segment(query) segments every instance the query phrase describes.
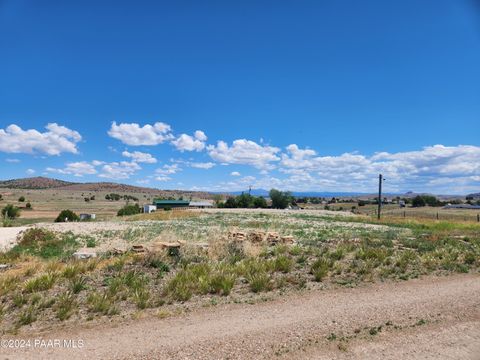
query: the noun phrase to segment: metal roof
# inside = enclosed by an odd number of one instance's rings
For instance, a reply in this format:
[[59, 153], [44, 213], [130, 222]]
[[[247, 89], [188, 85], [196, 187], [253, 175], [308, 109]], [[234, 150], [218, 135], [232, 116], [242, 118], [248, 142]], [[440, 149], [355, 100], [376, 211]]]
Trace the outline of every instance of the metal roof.
[[167, 200], [155, 199], [154, 201], [153, 199], [153, 204], [158, 205], [184, 205], [188, 206], [190, 202], [189, 201], [181, 200]]
[[189, 206], [213, 206], [213, 204], [207, 201], [198, 201], [194, 202], [190, 202]]

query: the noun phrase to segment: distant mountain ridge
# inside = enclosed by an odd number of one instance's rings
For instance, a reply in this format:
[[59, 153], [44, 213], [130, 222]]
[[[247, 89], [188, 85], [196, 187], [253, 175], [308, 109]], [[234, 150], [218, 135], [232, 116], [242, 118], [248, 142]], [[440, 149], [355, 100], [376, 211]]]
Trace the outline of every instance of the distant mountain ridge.
[[[296, 197], [335, 197], [346, 197], [350, 196], [354, 197], [356, 196], [365, 195], [365, 193], [349, 192], [298, 192], [292, 191], [292, 195]], [[251, 195], [258, 196], [269, 197], [269, 191], [264, 189], [251, 189]], [[247, 190], [243, 191], [230, 192], [230, 194], [235, 195], [239, 195], [243, 193], [247, 193], [250, 191]]]
[[109, 182], [79, 183], [71, 182], [45, 177], [34, 177], [30, 178], [15, 179], [0, 181], [0, 189], [21, 189], [42, 190], [53, 189], [61, 191], [72, 191], [93, 192], [98, 191], [120, 193], [141, 193], [152, 194], [159, 197], [178, 197], [182, 196], [186, 198], [192, 197], [206, 199], [212, 199], [215, 194], [207, 192], [183, 190], [163, 190], [154, 188], [142, 187], [124, 184]]
[[33, 177], [29, 178], [13, 179], [2, 181], [0, 181], [0, 187], [5, 188], [30, 189], [48, 189], [71, 185], [76, 183], [56, 179], [44, 177]]

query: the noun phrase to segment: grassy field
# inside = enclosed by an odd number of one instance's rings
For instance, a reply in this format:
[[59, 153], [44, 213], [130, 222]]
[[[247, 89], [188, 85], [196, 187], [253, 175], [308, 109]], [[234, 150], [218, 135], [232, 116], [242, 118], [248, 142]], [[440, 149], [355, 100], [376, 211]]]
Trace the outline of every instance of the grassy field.
[[[478, 222], [478, 215], [480, 214], [480, 210], [476, 209], [444, 209], [441, 207], [420, 207], [416, 208], [410, 207], [401, 208], [396, 204], [387, 204], [382, 206], [382, 216], [388, 218], [422, 219], [453, 221], [454, 222]], [[342, 210], [351, 211], [352, 207], [356, 207], [353, 211], [357, 214], [366, 215], [373, 218], [377, 216], [377, 205], [370, 205], [360, 206], [356, 203], [338, 203], [329, 205], [330, 210]], [[318, 207], [323, 209], [324, 205]]]
[[[109, 230], [109, 222], [99, 223], [99, 229], [81, 234], [74, 231], [57, 231], [36, 227], [25, 232], [19, 244], [8, 252], [0, 255], [0, 262], [10, 266], [0, 273], [0, 328], [3, 333], [21, 332], [25, 327], [38, 329], [112, 318], [133, 317], [144, 315], [161, 317], [190, 308], [228, 302], [257, 302], [287, 292], [341, 286], [351, 287], [374, 281], [402, 281], [428, 274], [446, 275], [452, 273], [478, 272], [480, 265], [480, 224], [427, 220], [384, 219], [380, 222], [361, 216], [337, 216], [336, 212], [318, 214], [299, 211], [224, 211], [160, 212], [156, 214], [135, 216], [125, 219], [126, 228]], [[180, 251], [158, 250], [139, 254], [132, 251], [112, 252], [111, 243], [123, 244], [127, 250], [134, 244], [151, 245], [158, 241], [182, 241]], [[101, 251], [100, 257], [81, 261], [71, 259], [72, 252], [81, 247], [90, 247]], [[276, 234], [280, 237], [294, 237], [295, 245], [253, 240], [258, 234]], [[232, 232], [246, 235], [243, 241], [232, 236]], [[88, 226], [80, 223], [74, 226]]]
[[[70, 209], [78, 213], [95, 213], [99, 219], [109, 219], [115, 216], [118, 210], [126, 204], [125, 200], [113, 201], [105, 200], [105, 195], [111, 192], [103, 192], [71, 191], [50, 189], [40, 190], [8, 189], [0, 189], [3, 199], [0, 203], [0, 207], [10, 204], [14, 204], [22, 209], [21, 216], [15, 223], [20, 224], [47, 221], [53, 221], [61, 210]], [[139, 204], [150, 203], [154, 196], [153, 194], [137, 193], [127, 193], [139, 199]], [[25, 208], [27, 202], [30, 202], [32, 206], [31, 210]], [[25, 199], [24, 203], [17, 201], [22, 195]], [[95, 200], [85, 201], [86, 197], [90, 198], [94, 196]]]

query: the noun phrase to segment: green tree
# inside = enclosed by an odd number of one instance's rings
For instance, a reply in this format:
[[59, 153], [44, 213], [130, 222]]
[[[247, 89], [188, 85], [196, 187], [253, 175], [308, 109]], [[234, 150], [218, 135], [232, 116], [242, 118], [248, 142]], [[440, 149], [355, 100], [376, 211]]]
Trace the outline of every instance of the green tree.
[[219, 206], [222, 202], [223, 204], [223, 196], [220, 194], [215, 194], [213, 197], [214, 202], [217, 207], [221, 207]]
[[271, 189], [269, 194], [272, 201], [272, 208], [285, 209], [292, 201], [292, 196], [290, 192], [283, 192], [276, 189]]
[[422, 207], [426, 206], [426, 203], [423, 197], [419, 195], [412, 199], [412, 207]]
[[254, 198], [254, 207], [257, 208], [267, 208], [267, 203], [264, 197], [259, 196]]
[[242, 193], [242, 194], [236, 197], [236, 202], [237, 206], [235, 207], [244, 208], [250, 208], [254, 206], [254, 200], [252, 196], [250, 194]]
[[17, 207], [11, 204], [7, 204], [2, 210], [1, 213], [3, 218], [9, 219], [12, 220], [20, 216], [20, 209]]
[[75, 213], [72, 211], [68, 209], [61, 211], [55, 220], [55, 222], [66, 222], [79, 221], [79, 216]]
[[141, 209], [138, 204], [134, 204], [132, 205], [126, 205], [117, 212], [117, 216], [123, 216], [139, 214], [141, 211]]
[[236, 208], [237, 206], [236, 199], [233, 197], [228, 197], [226, 201], [224, 207], [227, 208]]

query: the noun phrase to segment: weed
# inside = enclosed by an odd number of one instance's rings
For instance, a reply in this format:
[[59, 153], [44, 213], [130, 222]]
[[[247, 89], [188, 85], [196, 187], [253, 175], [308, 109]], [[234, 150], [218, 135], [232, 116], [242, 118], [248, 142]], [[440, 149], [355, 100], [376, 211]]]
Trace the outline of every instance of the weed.
[[86, 278], [82, 276], [71, 278], [69, 284], [69, 289], [73, 294], [77, 294], [86, 289], [87, 288], [86, 283]]
[[248, 274], [250, 275], [246, 278], [249, 284], [252, 291], [256, 293], [264, 291], [268, 291], [272, 289], [272, 286], [270, 276], [265, 272], [260, 272], [253, 274]]
[[28, 308], [23, 311], [19, 314], [18, 323], [20, 325], [28, 325], [36, 321], [37, 319], [37, 315], [34, 307], [33, 306], [29, 306]]
[[44, 291], [52, 288], [56, 280], [56, 275], [52, 273], [47, 273], [37, 277], [29, 280], [25, 282], [24, 288], [25, 292], [30, 293], [36, 292], [39, 291]]
[[224, 271], [218, 271], [210, 276], [209, 281], [209, 292], [224, 295], [229, 295], [235, 283], [235, 276]]
[[96, 247], [96, 242], [95, 238], [89, 237], [88, 237], [86, 241], [86, 247], [88, 248], [92, 248]]
[[20, 293], [16, 293], [13, 297], [12, 299], [13, 303], [16, 307], [20, 308], [28, 302], [28, 299], [24, 294]]
[[56, 304], [56, 315], [58, 319], [62, 321], [66, 320], [71, 317], [77, 304], [76, 300], [72, 293], [68, 292], [62, 294], [58, 297], [58, 301]]
[[314, 279], [318, 282], [322, 281], [324, 277], [328, 274], [329, 268], [329, 263], [326, 259], [322, 258], [319, 258], [312, 264], [310, 272], [314, 275]]
[[133, 295], [134, 301], [139, 309], [144, 309], [148, 306], [149, 302], [151, 296], [149, 291], [146, 289], [142, 288], [135, 290], [135, 291]]
[[292, 270], [293, 264], [293, 262], [288, 256], [284, 255], [280, 255], [274, 259], [273, 262], [273, 266], [274, 270], [279, 272], [288, 273]]
[[90, 294], [87, 298], [87, 303], [89, 304], [89, 308], [92, 312], [96, 312], [105, 315], [113, 315], [119, 312], [114, 305], [113, 299], [109, 296], [107, 292], [105, 292], [102, 294], [95, 292]]
[[327, 336], [327, 340], [329, 341], [333, 341], [337, 339], [337, 337], [335, 333], [331, 333], [331, 334]]

